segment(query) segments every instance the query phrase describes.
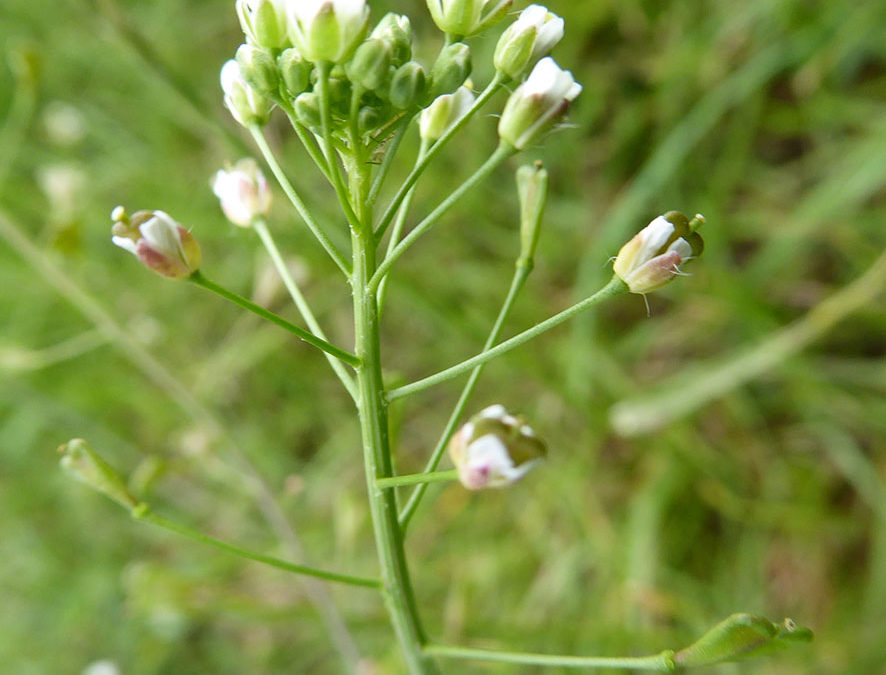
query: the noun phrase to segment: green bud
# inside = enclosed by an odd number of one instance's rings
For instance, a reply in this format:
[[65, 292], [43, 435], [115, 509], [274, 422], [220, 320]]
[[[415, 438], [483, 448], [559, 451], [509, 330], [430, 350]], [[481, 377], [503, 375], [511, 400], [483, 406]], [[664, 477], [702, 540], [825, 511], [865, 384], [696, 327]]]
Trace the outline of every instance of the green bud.
[[285, 0], [236, 0], [235, 8], [243, 30], [250, 44], [270, 49], [279, 48], [285, 45], [287, 41], [284, 5]]
[[369, 39], [361, 44], [356, 50], [352, 59], [346, 64], [345, 68], [347, 75], [352, 82], [359, 85], [366, 90], [373, 91], [380, 89], [387, 81], [392, 63], [392, 51], [387, 41], [379, 39]]
[[322, 127], [322, 120], [319, 95], [313, 92], [305, 92], [296, 97], [293, 103], [295, 115], [299, 122], [313, 131], [320, 133]]
[[704, 666], [767, 654], [787, 647], [794, 643], [812, 641], [813, 635], [809, 629], [798, 626], [790, 619], [785, 619], [781, 625], [777, 625], [762, 617], [743, 613], [737, 613], [732, 615], [711, 629], [693, 644], [677, 653], [674, 658], [678, 666], [683, 667]]
[[461, 86], [470, 75], [472, 68], [470, 48], [465, 43], [457, 42], [445, 47], [432, 67], [430, 75], [431, 83], [431, 97], [434, 98], [442, 94], [451, 93]]
[[307, 89], [310, 83], [311, 65], [301, 57], [297, 49], [290, 48], [283, 51], [277, 59], [277, 68], [283, 84], [290, 98], [294, 98]]
[[470, 36], [481, 32], [503, 17], [508, 8], [512, 5], [512, 0], [426, 0], [433, 20], [440, 29], [446, 33], [459, 36]]
[[351, 99], [351, 84], [344, 76], [338, 77], [333, 76], [329, 78], [328, 82], [330, 111], [334, 117], [342, 118], [346, 118], [350, 115]]
[[287, 27], [292, 42], [309, 61], [316, 62], [324, 61], [334, 63], [345, 62], [365, 34], [369, 13], [365, 0], [297, 0], [286, 3]]
[[239, 66], [241, 75], [256, 92], [264, 96], [276, 95], [279, 85], [279, 78], [276, 63], [271, 53], [267, 50], [246, 44], [242, 44], [235, 53], [235, 59]]
[[395, 72], [392, 78], [389, 96], [391, 104], [397, 109], [407, 109], [418, 105], [425, 95], [427, 88], [427, 81], [423, 67], [415, 61], [410, 61], [399, 67]]
[[127, 509], [131, 509], [137, 506], [138, 500], [129, 492], [123, 479], [113, 468], [91, 449], [84, 439], [73, 439], [58, 449], [62, 456], [60, 463], [62, 468], [77, 480], [104, 494]]
[[545, 7], [538, 5], [530, 5], [504, 33], [497, 44], [494, 55], [495, 69], [512, 79], [517, 80], [542, 57], [547, 54], [562, 38], [564, 31], [563, 19], [548, 11]]
[[377, 106], [367, 106], [360, 107], [358, 114], [358, 128], [361, 133], [365, 133], [373, 130], [379, 127], [385, 119]]
[[408, 16], [388, 13], [379, 22], [371, 33], [370, 38], [384, 40], [391, 49], [393, 66], [398, 67], [412, 58], [412, 31]]
[[539, 236], [547, 197], [548, 174], [539, 160], [532, 165], [521, 166], [516, 173], [516, 179], [520, 204], [521, 246], [521, 251], [518, 264], [532, 266]]

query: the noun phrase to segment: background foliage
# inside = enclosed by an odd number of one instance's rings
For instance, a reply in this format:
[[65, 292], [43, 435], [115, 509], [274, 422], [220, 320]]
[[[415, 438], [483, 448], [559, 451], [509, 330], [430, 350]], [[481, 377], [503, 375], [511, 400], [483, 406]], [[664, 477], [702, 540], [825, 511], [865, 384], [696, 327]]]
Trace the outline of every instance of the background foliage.
[[[886, 246], [886, 3], [818, 0], [552, 2], [549, 7], [566, 18], [567, 37], [554, 54], [586, 86], [566, 128], [523, 159], [544, 158], [554, 187], [534, 274], [508, 325], [513, 333], [595, 288], [608, 274], [605, 262], [630, 233], [669, 208], [705, 213], [707, 251], [687, 278], [649, 297], [651, 318], [639, 297], [620, 297], [587, 320], [559, 329], [488, 367], [471, 409], [498, 402], [523, 411], [550, 443], [550, 462], [514, 489], [471, 495], [457, 486], [435, 486], [415, 521], [408, 547], [426, 625], [436, 639], [478, 646], [591, 654], [640, 654], [683, 645], [733, 610], [793, 617], [817, 631], [814, 644], [773, 660], [722, 667], [711, 672], [871, 675], [886, 663], [886, 314], [876, 294], [809, 341], [748, 378], [652, 433], [631, 435], [631, 419], [613, 431], [611, 407], [661, 389], [667, 403], [755, 345], [765, 354], [778, 331], [863, 274]], [[217, 167], [249, 151], [221, 105], [216, 73], [242, 39], [230, 2], [213, 1], [3, 0], [0, 37], [8, 52], [33, 52], [40, 64], [36, 105], [23, 130], [3, 137], [2, 157], [21, 146], [0, 193], [0, 215], [26, 232], [41, 253], [102, 306], [213, 412], [256, 464], [289, 515], [313, 562], [371, 576], [376, 570], [358, 441], [350, 407], [319, 354], [196, 289], [153, 277], [108, 242], [110, 207], [163, 208], [192, 229], [203, 245], [207, 274], [282, 311], [290, 311], [254, 236], [225, 222], [207, 184]], [[337, 672], [340, 666], [316, 609], [293, 578], [153, 531], [62, 476], [52, 449], [72, 436], [85, 436], [121, 470], [137, 472], [136, 487], [161, 511], [257, 549], [279, 550], [252, 502], [218, 458], [223, 452], [198, 411], [182, 409], [174, 390], [154, 383], [3, 239], [0, 254], [0, 659], [9, 673], [77, 673], [94, 660], [110, 657], [126, 674]], [[396, 266], [385, 321], [385, 356], [392, 379], [415, 380], [477, 351], [503, 295], [518, 248], [512, 162], [473, 194]], [[350, 304], [331, 264], [279, 200], [271, 225], [299, 268], [322, 323], [347, 345]], [[461, 386], [456, 381], [417, 395], [396, 410], [400, 470], [420, 469]], [[328, 588], [360, 651], [379, 672], [396, 672], [400, 662], [381, 604], [370, 591]], [[425, 212], [493, 148], [494, 119], [482, 115], [443, 158], [417, 195], [415, 214]], [[296, 181], [328, 220], [334, 203], [294, 142], [281, 150]], [[436, 48], [422, 2], [371, 2], [375, 19], [389, 8], [410, 12], [431, 56]], [[475, 82], [489, 81], [493, 37], [475, 43]], [[527, 668], [452, 662], [446, 672], [538, 672]], [[14, 108], [12, 70], [0, 70], [0, 119]], [[277, 119], [270, 132], [283, 141], [285, 128]]]

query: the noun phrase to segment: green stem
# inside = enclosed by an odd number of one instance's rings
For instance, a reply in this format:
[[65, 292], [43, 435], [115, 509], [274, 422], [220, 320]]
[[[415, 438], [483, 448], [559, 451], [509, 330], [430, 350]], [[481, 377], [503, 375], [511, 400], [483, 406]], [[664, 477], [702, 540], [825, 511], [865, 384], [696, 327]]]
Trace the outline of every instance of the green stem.
[[285, 113], [290, 123], [312, 160], [327, 180], [332, 184], [332, 180], [328, 171], [328, 167], [325, 158], [313, 138], [310, 131], [302, 124], [298, 121], [291, 105], [282, 97], [277, 103]]
[[[387, 247], [385, 258], [389, 257], [399, 242], [406, 222], [407, 216], [413, 200], [415, 192], [415, 185], [407, 193], [398, 211]], [[384, 303], [386, 298], [389, 276], [385, 276], [379, 284], [377, 295], [380, 313], [383, 309]], [[417, 158], [416, 163], [420, 162], [428, 150], [428, 146], [427, 142], [423, 140], [421, 144]]]
[[377, 479], [376, 486], [383, 489], [387, 489], [411, 485], [454, 481], [458, 479], [457, 469], [437, 472], [426, 472], [418, 474], [409, 474]]
[[132, 515], [135, 519], [152, 524], [196, 541], [215, 547], [233, 554], [283, 570], [328, 581], [369, 588], [380, 589], [382, 584], [379, 579], [361, 577], [333, 572], [294, 563], [248, 550], [215, 538], [187, 527], [151, 512], [146, 504], [141, 504], [132, 509]]
[[478, 97], [471, 108], [436, 141], [420, 163], [415, 166], [397, 192], [380, 219], [376, 228], [376, 240], [380, 241], [410, 189], [414, 186], [416, 182], [433, 159], [456, 133], [460, 130], [503, 84], [504, 80], [501, 74], [497, 73], [483, 92]]
[[[395, 491], [378, 488], [377, 481], [391, 477], [392, 465], [388, 429], [388, 414], [381, 368], [378, 314], [376, 294], [368, 285], [375, 268], [375, 245], [370, 218], [364, 213], [364, 225], [352, 234], [354, 255], [354, 275], [352, 283], [354, 305], [356, 350], [362, 365], [357, 370], [359, 392], [358, 403], [368, 495], [375, 539], [382, 574], [385, 603], [410, 673], [418, 675], [437, 671], [421, 651], [425, 640], [409, 575], [403, 544], [403, 534], [398, 524]], [[360, 192], [356, 192], [358, 204], [366, 204]], [[354, 180], [355, 186], [365, 186], [365, 181]], [[354, 165], [358, 171], [362, 165], [356, 157]]]
[[374, 206], [375, 202], [393, 163], [393, 160], [408, 129], [413, 116], [407, 115], [398, 122], [398, 127], [393, 136], [386, 150], [380, 166], [373, 181], [367, 198], [367, 202], [370, 209]]
[[[293, 301], [313, 334], [323, 340], [327, 340], [326, 336], [316, 319], [309, 305], [291, 274], [277, 247], [275, 242], [268, 229], [266, 222], [262, 219], [257, 219], [253, 224], [253, 228], [259, 236]], [[356, 400], [357, 391], [355, 381], [339, 360], [331, 355], [326, 353], [326, 357], [334, 371], [352, 398]]]
[[497, 167], [516, 152], [514, 148], [502, 142], [481, 167], [442, 202], [405, 237], [390, 251], [369, 282], [374, 291], [390, 270], [394, 263], [415, 241], [454, 205], [472, 188], [488, 176]]
[[350, 276], [350, 268], [345, 258], [341, 252], [320, 227], [286, 176], [276, 159], [259, 126], [251, 126], [249, 129], [265, 160], [286, 195], [313, 234], [336, 264], [346, 276]]
[[323, 141], [322, 145], [332, 183], [340, 205], [352, 229], [358, 229], [361, 225], [349, 199], [348, 191], [345, 185], [340, 164], [335, 156], [335, 147], [331, 127], [331, 118], [329, 90], [329, 75], [331, 64], [324, 62], [316, 63], [318, 73], [317, 84], [316, 84], [319, 97]]
[[457, 376], [464, 372], [489, 361], [515, 348], [566, 321], [604, 300], [626, 291], [628, 286], [619, 278], [614, 275], [608, 284], [594, 294], [531, 328], [480, 354], [452, 367], [410, 384], [389, 391], [386, 399], [390, 401], [420, 391]]
[[434, 644], [430, 644], [425, 647], [425, 653], [432, 656], [459, 659], [579, 668], [613, 668], [668, 672], [673, 672], [677, 670], [673, 651], [667, 650], [655, 655], [643, 657], [587, 657], [563, 655], [550, 655], [537, 653], [496, 651]]
[[[424, 470], [426, 474], [435, 471], [441, 461], [450, 438], [455, 431], [458, 423], [484, 369], [484, 363], [474, 368], [466, 383]], [[484, 352], [493, 347], [499, 336], [518, 294], [524, 285], [533, 267], [533, 260], [520, 260], [517, 265], [508, 293], [483, 348]], [[426, 484], [420, 484], [411, 494], [399, 517], [400, 526], [405, 530], [428, 488]]]
[[292, 333], [304, 341], [341, 360], [355, 367], [360, 366], [360, 360], [354, 355], [320, 338], [266, 309], [237, 294], [230, 291], [208, 279], [198, 270], [188, 278], [192, 282], [277, 325]]

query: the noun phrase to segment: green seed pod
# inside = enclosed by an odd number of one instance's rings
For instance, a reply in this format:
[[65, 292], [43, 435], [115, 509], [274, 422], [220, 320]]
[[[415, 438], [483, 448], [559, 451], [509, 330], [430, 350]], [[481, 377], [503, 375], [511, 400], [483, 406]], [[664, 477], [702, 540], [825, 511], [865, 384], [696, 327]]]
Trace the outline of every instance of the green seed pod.
[[530, 165], [524, 165], [517, 170], [516, 179], [520, 204], [521, 246], [521, 251], [518, 263], [527, 266], [532, 266], [539, 236], [547, 197], [548, 174], [540, 161]]
[[390, 70], [392, 63], [392, 50], [387, 41], [379, 39], [369, 39], [361, 44], [356, 50], [352, 59], [345, 65], [345, 70], [349, 79], [354, 83], [367, 90], [372, 91], [381, 89], [386, 83], [390, 74]]
[[392, 78], [389, 96], [391, 104], [398, 109], [406, 109], [418, 105], [425, 95], [427, 88], [427, 80], [423, 67], [415, 61], [410, 61], [397, 69]]
[[441, 52], [437, 60], [432, 67], [430, 75], [431, 85], [430, 84], [431, 98], [447, 93], [451, 93], [461, 86], [470, 75], [472, 68], [470, 48], [464, 43], [457, 42], [447, 46]]
[[62, 456], [60, 463], [63, 469], [79, 481], [104, 494], [126, 508], [133, 509], [139, 502], [129, 491], [122, 477], [106, 462], [82, 439], [73, 439], [58, 449]]

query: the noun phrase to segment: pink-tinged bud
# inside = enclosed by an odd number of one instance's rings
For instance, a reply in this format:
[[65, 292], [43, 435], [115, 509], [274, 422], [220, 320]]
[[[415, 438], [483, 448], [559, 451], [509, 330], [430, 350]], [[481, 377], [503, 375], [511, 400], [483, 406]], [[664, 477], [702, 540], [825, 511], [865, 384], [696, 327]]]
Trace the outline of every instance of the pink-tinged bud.
[[700, 255], [703, 249], [703, 241], [700, 235], [694, 231], [693, 225], [700, 224], [705, 220], [698, 214], [691, 223], [681, 212], [672, 211], [656, 218], [621, 248], [614, 262], [613, 270], [627, 285], [631, 292], [642, 294], [658, 289], [680, 274], [680, 266], [685, 262]]
[[448, 447], [451, 458], [457, 469], [460, 482], [468, 489], [475, 490], [507, 486], [520, 479], [542, 460], [546, 452], [544, 443], [537, 438], [533, 430], [521, 419], [507, 413], [502, 405], [494, 405], [485, 409], [470, 419], [452, 438]]
[[229, 170], [218, 170], [213, 182], [213, 192], [219, 198], [221, 207], [227, 218], [236, 225], [243, 227], [250, 227], [256, 218], [268, 216], [272, 201], [272, 193], [269, 185], [255, 160], [251, 158], [244, 158], [235, 163]]
[[115, 221], [112, 227], [112, 243], [132, 253], [146, 266], [161, 275], [175, 280], [187, 278], [199, 269], [201, 261], [201, 252], [198, 242], [187, 230], [163, 211], [141, 211], [134, 213], [130, 219], [122, 207], [116, 207], [111, 214]]

